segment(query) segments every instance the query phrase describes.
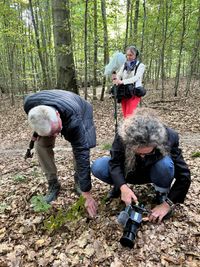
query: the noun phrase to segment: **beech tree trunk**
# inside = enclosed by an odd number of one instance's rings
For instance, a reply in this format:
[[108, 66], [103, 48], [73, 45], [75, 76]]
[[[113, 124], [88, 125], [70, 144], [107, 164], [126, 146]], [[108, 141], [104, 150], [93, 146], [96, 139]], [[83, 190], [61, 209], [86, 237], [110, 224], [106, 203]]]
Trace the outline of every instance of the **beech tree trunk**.
[[71, 38], [71, 33], [69, 19], [70, 15], [68, 3], [68, 0], [52, 0], [52, 7], [53, 19], [54, 33], [55, 49], [56, 55], [57, 77], [57, 89], [63, 89], [77, 93], [78, 93], [77, 83], [76, 81], [74, 63]]

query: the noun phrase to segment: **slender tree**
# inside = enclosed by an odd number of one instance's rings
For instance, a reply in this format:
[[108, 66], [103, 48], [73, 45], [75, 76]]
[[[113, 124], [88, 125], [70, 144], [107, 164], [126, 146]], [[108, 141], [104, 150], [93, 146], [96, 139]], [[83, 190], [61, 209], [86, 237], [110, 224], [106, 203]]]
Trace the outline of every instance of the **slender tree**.
[[176, 71], [175, 83], [174, 90], [174, 96], [177, 96], [178, 86], [179, 86], [180, 72], [182, 57], [183, 48], [184, 44], [184, 40], [186, 31], [186, 13], [185, 15], [186, 9], [186, 5], [185, 0], [183, 0], [182, 6], [183, 4], [182, 11], [182, 30], [180, 42], [180, 47], [179, 52], [178, 63]]
[[48, 88], [48, 82], [46, 70], [45, 63], [43, 56], [41, 51], [42, 51], [41, 47], [39, 34], [38, 25], [36, 22], [35, 16], [33, 8], [32, 0], [29, 0], [29, 4], [32, 18], [32, 21], [35, 33], [36, 41], [37, 48], [38, 54], [39, 57], [42, 70], [44, 84], [44, 88]]
[[[107, 24], [106, 9], [106, 5], [105, 0], [101, 0], [101, 4], [102, 18], [103, 22], [104, 38], [104, 67], [107, 63], [108, 64], [109, 59], [108, 40], [108, 35]], [[104, 75], [103, 80], [101, 96], [101, 101], [103, 101], [104, 97], [105, 90], [106, 78]]]
[[126, 30], [125, 37], [124, 46], [124, 50], [125, 50], [127, 46], [129, 39], [128, 41], [129, 26], [130, 11], [130, 3], [131, 5], [130, 0], [127, 0], [127, 6], [126, 10], [127, 8], [126, 13]]
[[97, 0], [94, 0], [94, 14], [93, 12], [94, 16], [94, 59], [93, 74], [94, 78], [93, 76], [93, 100], [96, 100], [97, 98], [96, 92], [97, 80], [97, 67], [98, 57], [97, 59], [98, 53], [98, 33], [97, 29], [98, 31], [97, 25], [98, 27], [97, 22]]
[[186, 88], [186, 92], [185, 94], [187, 97], [191, 88], [191, 83], [192, 77], [195, 73], [195, 70], [198, 69], [199, 57], [198, 58], [200, 47], [200, 2], [199, 5], [198, 10], [197, 25], [195, 37], [192, 53], [190, 64], [189, 75], [188, 73]]
[[86, 0], [85, 3], [85, 16], [84, 33], [84, 53], [85, 59], [84, 78], [84, 87], [85, 95], [85, 99], [87, 99], [87, 95], [88, 79], [88, 75], [87, 71], [88, 67], [88, 47], [87, 43], [88, 31], [87, 27], [88, 23], [88, 0]]
[[133, 24], [134, 22], [134, 28], [133, 26], [134, 32], [134, 43], [137, 43], [138, 27], [139, 15], [139, 8], [140, 2], [141, 1], [137, 0], [135, 2], [135, 11], [134, 20]]

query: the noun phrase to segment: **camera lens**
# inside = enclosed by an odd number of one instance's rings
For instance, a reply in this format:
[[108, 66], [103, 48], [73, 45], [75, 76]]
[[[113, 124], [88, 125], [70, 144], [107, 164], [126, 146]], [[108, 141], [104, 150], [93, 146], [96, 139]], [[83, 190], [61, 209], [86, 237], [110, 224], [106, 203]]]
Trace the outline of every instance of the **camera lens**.
[[135, 241], [137, 231], [139, 227], [139, 225], [138, 224], [133, 222], [134, 221], [129, 220], [126, 225], [123, 235], [120, 240], [121, 245], [126, 247], [133, 248], [134, 244], [134, 239]]

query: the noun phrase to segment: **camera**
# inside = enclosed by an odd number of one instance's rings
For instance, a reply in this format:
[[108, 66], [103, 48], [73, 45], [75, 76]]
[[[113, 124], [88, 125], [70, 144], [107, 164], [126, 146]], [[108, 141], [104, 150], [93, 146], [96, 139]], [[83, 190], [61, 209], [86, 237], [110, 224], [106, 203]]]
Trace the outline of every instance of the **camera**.
[[123, 235], [120, 240], [121, 245], [126, 247], [133, 248], [136, 235], [138, 230], [141, 225], [142, 221], [142, 217], [144, 213], [148, 213], [149, 212], [145, 209], [143, 204], [139, 204], [137, 205], [129, 205], [124, 209], [126, 210], [121, 211], [118, 217], [118, 221], [124, 228]]

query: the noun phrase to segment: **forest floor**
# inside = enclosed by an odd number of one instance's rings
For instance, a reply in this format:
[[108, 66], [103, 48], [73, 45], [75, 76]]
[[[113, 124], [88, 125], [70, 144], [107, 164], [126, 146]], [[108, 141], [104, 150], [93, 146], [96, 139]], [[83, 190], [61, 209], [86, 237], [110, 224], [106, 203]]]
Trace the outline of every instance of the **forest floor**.
[[[92, 192], [99, 205], [97, 217], [93, 220], [84, 215], [75, 221], [62, 221], [62, 216], [70, 206], [79, 199], [73, 192], [73, 177], [72, 154], [69, 143], [58, 136], [55, 150], [57, 167], [62, 188], [58, 198], [47, 212], [34, 212], [31, 200], [34, 195], [43, 195], [48, 187], [35, 156], [30, 160], [24, 161], [24, 155], [31, 135], [22, 106], [22, 99], [17, 100], [15, 107], [11, 107], [7, 99], [0, 100], [0, 114], [1, 118], [0, 131], [1, 142], [0, 147], [0, 259], [0, 267], [34, 267], [38, 266], [65, 267], [71, 266], [98, 267], [108, 266], [113, 267], [126, 267], [130, 266], [139, 267], [173, 267], [177, 266], [186, 267], [200, 267], [200, 204], [199, 200], [200, 186], [200, 157], [191, 157], [194, 152], [200, 151], [200, 95], [198, 85], [188, 98], [182, 97], [173, 98], [169, 89], [165, 97], [165, 102], [160, 100], [159, 91], [150, 90], [143, 100], [143, 106], [154, 108], [165, 123], [179, 132], [180, 136], [180, 144], [182, 148], [184, 157], [191, 170], [192, 183], [184, 204], [179, 205], [176, 209], [173, 217], [163, 222], [159, 225], [148, 222], [144, 222], [138, 232], [133, 249], [123, 248], [119, 242], [123, 230], [116, 220], [117, 216], [123, 207], [119, 199], [114, 200], [106, 205], [103, 200], [110, 187], [92, 176], [93, 187]], [[91, 161], [103, 155], [109, 155], [109, 151], [105, 149], [112, 143], [114, 133], [113, 100], [106, 98], [105, 102], [93, 101], [95, 122], [97, 130], [97, 147], [91, 150]], [[150, 203], [153, 197], [152, 189], [144, 185], [135, 187], [135, 192], [140, 200]], [[61, 214], [60, 218], [50, 224], [50, 228], [45, 224], [51, 215]], [[56, 228], [55, 223], [61, 224]], [[120, 105], [118, 111], [120, 117]]]

